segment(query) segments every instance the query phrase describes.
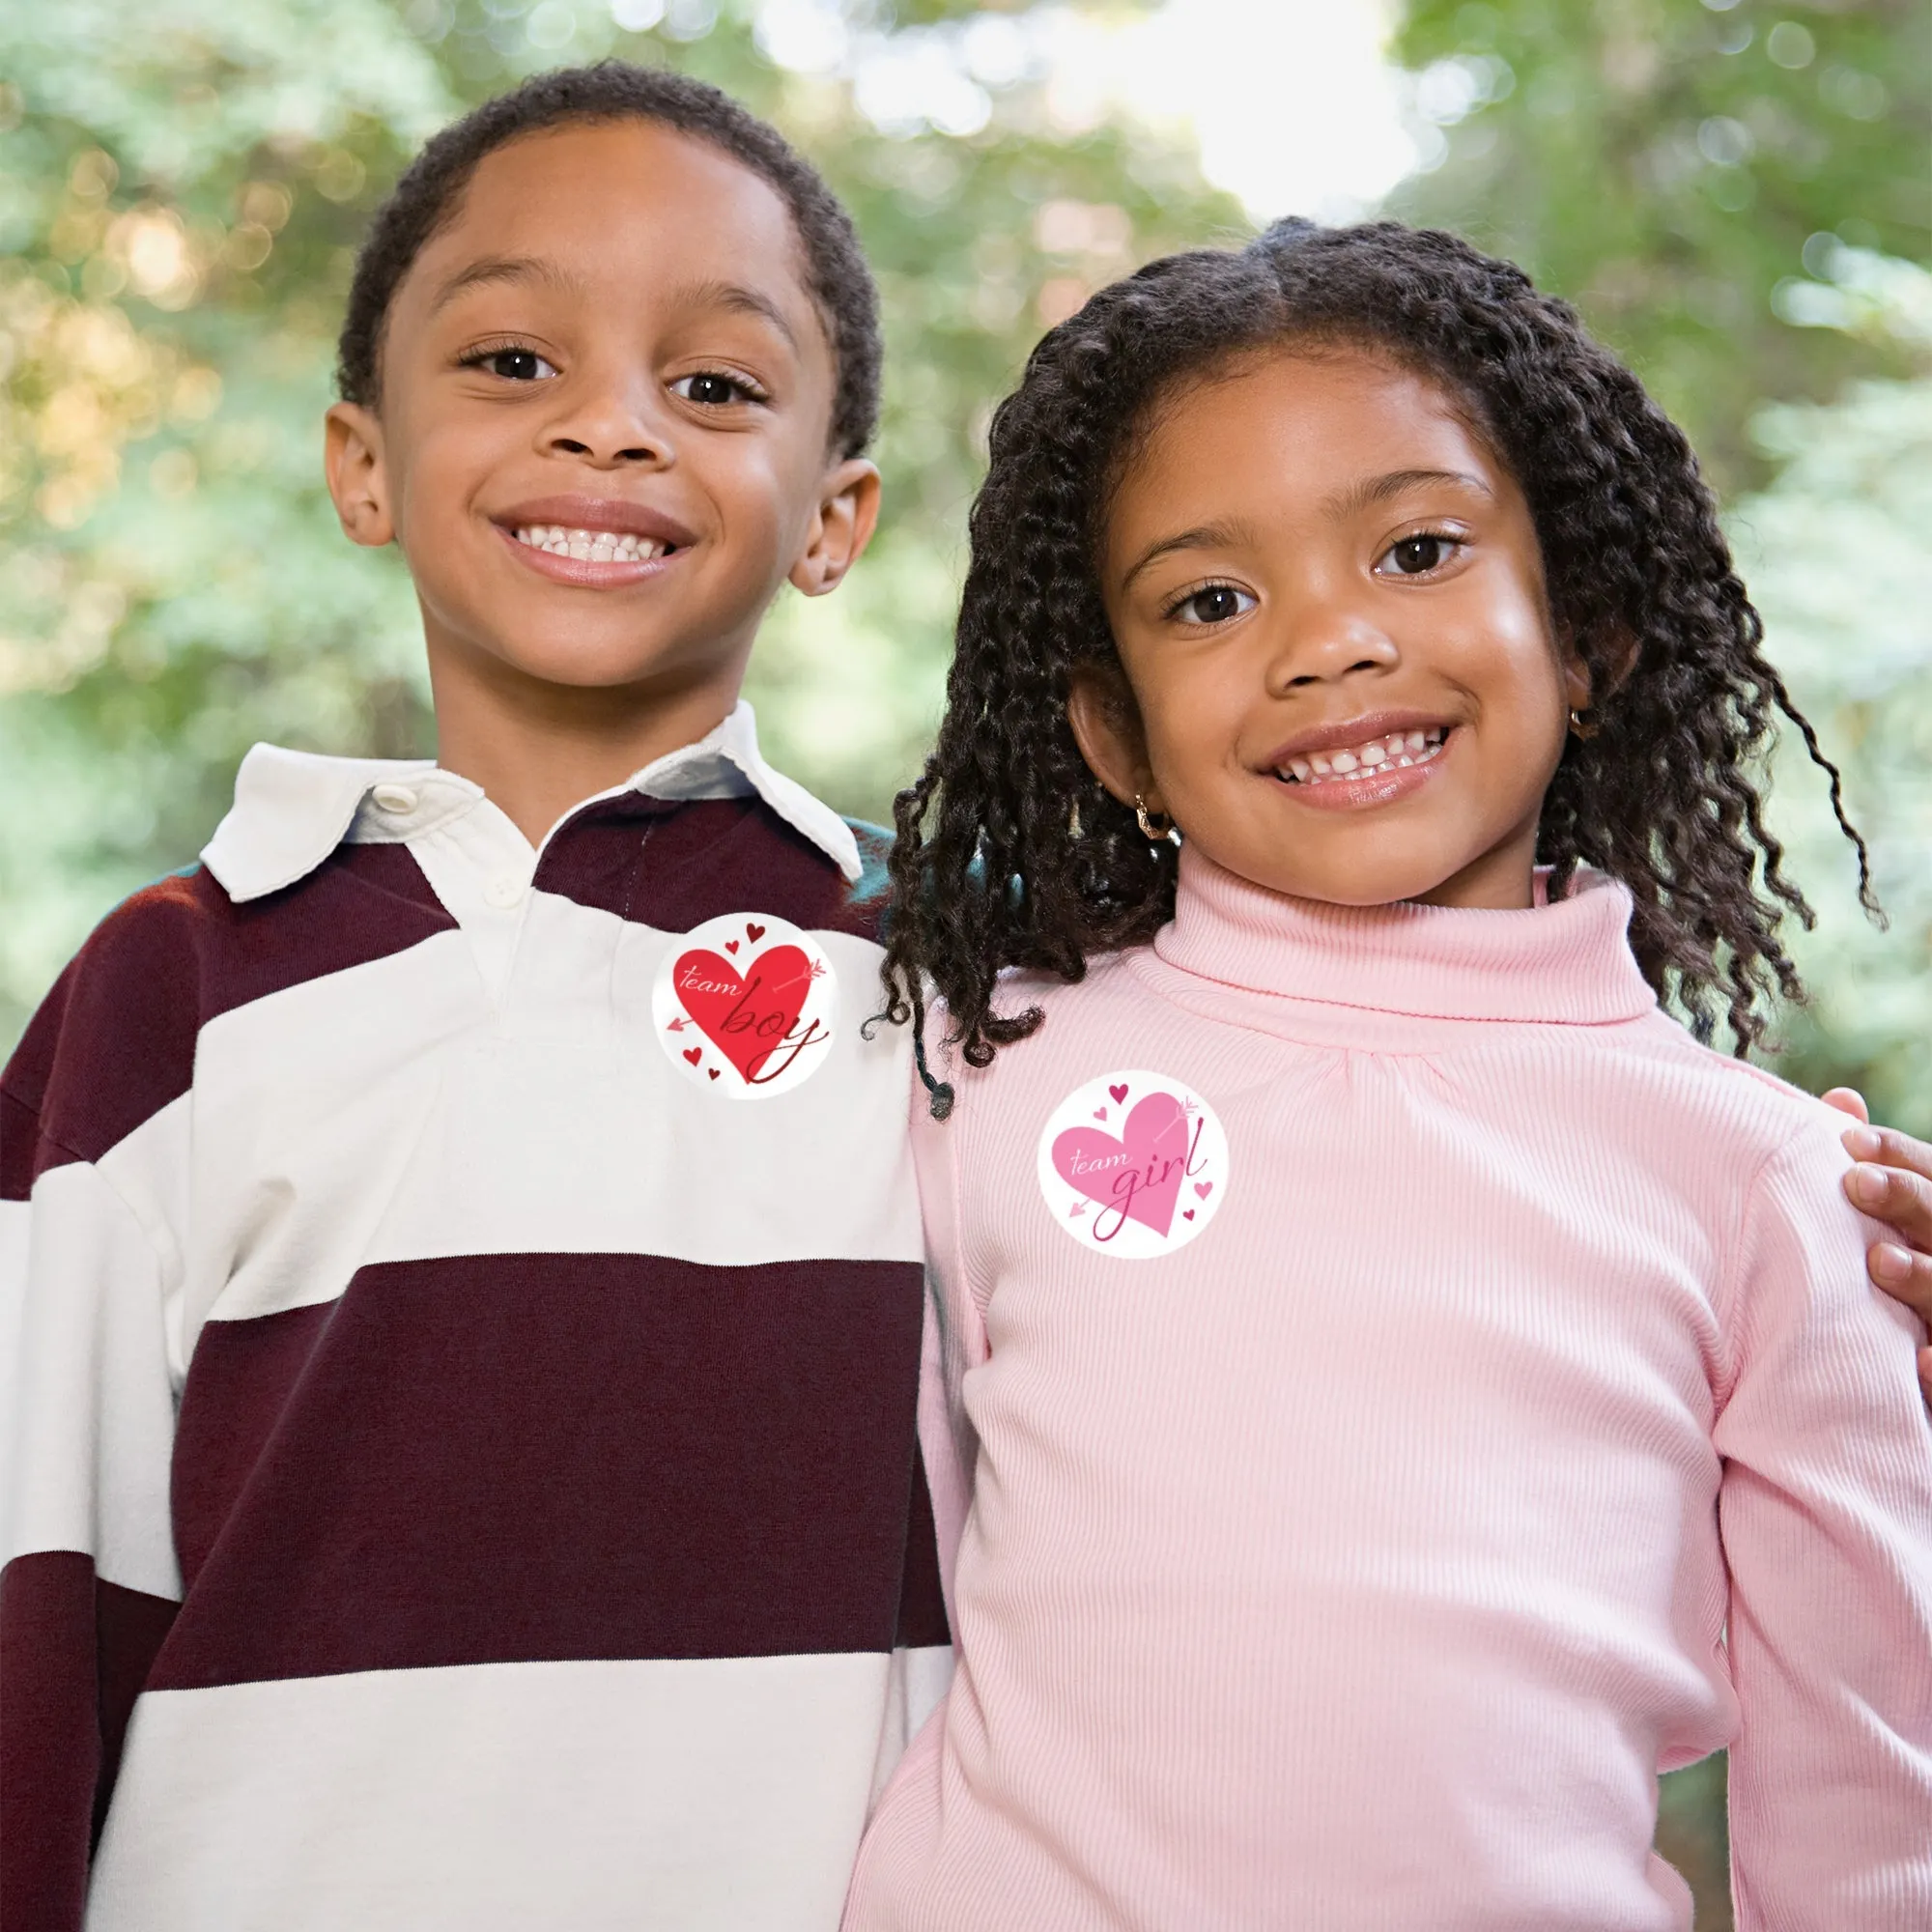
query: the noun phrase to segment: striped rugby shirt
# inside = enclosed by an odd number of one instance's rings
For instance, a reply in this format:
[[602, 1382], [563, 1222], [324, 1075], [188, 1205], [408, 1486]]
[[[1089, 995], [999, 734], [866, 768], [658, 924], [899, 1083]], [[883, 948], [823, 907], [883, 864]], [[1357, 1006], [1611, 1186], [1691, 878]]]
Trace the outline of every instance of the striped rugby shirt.
[[907, 1037], [860, 1030], [877, 1007], [883, 845], [766, 767], [743, 704], [714, 733], [567, 814], [536, 852], [475, 785], [427, 764], [327, 759], [258, 746], [200, 867], [141, 892], [104, 922], [50, 994], [0, 1082], [0, 1915], [9, 1932], [559, 1926], [830, 1932], [870, 1800], [951, 1668], [914, 1415], [922, 1320], [921, 1235], [906, 1144]]

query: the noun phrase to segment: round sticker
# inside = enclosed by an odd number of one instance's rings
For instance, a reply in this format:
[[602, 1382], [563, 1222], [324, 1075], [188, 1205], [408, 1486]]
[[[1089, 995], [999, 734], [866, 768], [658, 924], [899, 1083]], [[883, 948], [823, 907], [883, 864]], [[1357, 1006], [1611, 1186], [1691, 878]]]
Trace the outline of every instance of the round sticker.
[[700, 1088], [736, 1099], [775, 1096], [803, 1083], [826, 1062], [838, 1013], [837, 979], [830, 961], [809, 934], [773, 915], [733, 914], [709, 921], [674, 942], [659, 968], [652, 993], [655, 1028], [668, 1059]]
[[1043, 1196], [1062, 1227], [1084, 1247], [1123, 1259], [1149, 1260], [1173, 1252], [1201, 1235], [1225, 1200], [1228, 1177], [1227, 1139], [1211, 1107], [1185, 1084], [1142, 1068], [1103, 1075], [1076, 1089], [1054, 1110], [1039, 1138], [1037, 1168]]

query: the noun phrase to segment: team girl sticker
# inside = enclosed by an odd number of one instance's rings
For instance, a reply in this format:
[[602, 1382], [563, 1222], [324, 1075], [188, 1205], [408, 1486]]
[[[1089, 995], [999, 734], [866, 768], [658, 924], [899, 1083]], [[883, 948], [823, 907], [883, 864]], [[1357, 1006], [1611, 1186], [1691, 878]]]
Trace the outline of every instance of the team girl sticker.
[[697, 1086], [735, 1099], [772, 1097], [802, 1084], [825, 1063], [833, 1040], [838, 1008], [837, 979], [830, 961], [807, 933], [773, 915], [733, 914], [709, 921], [673, 945], [659, 968], [653, 990], [653, 1023], [668, 1057]]
[[1219, 1122], [1207, 1102], [1180, 1082], [1139, 1068], [1103, 1075], [1074, 1091], [1054, 1110], [1038, 1141], [1037, 1169], [1042, 1194], [1061, 1226], [1085, 1247], [1125, 1260], [1151, 1260], [1173, 1252], [1202, 1234], [1227, 1196], [1228, 1146]]

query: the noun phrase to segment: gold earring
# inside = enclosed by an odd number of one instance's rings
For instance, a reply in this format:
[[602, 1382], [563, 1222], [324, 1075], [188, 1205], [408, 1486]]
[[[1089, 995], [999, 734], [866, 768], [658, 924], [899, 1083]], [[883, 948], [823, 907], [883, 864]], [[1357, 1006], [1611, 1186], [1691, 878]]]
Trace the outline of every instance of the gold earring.
[[[1172, 819], [1163, 813], [1151, 813], [1142, 795], [1136, 793], [1135, 813], [1140, 833], [1151, 844], [1173, 841], [1174, 828]], [[1152, 821], [1158, 817], [1164, 822], [1157, 827]]]
[[1577, 738], [1582, 741], [1593, 739], [1598, 733], [1599, 726], [1586, 723], [1586, 714], [1573, 707], [1569, 714], [1570, 730]]

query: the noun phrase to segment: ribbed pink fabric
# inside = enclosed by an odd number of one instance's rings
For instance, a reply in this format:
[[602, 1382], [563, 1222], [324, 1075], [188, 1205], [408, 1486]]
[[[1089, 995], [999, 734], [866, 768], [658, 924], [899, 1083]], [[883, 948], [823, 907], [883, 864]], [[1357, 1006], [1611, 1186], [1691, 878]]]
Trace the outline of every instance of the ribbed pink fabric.
[[[1343, 910], [1280, 900], [1184, 852], [1176, 924], [1073, 988], [1015, 982], [1006, 1004], [1038, 999], [1047, 1024], [982, 1073], [955, 1066], [955, 1118], [916, 1131], [937, 1298], [923, 1429], [941, 1510], [960, 1673], [884, 1796], [853, 1881], [848, 1932], [1218, 1932], [1260, 1927], [1324, 1932], [1659, 1932], [1690, 1924], [1687, 1888], [1651, 1851], [1657, 1774], [1728, 1745], [1741, 1932], [1925, 1932], [1932, 1924], [1932, 1437], [1914, 1378], [1918, 1324], [1865, 1285], [1862, 1225], [1841, 1200], [1838, 1121], [1812, 1099], [1697, 1046], [1656, 1009], [1626, 947], [1627, 895], [1602, 881], [1536, 911]], [[1040, 1128], [1072, 1089], [1126, 1066], [1163, 1071], [1207, 1099], [1230, 1139], [1226, 1205], [1191, 1246], [1127, 1263], [1068, 1239], [1035, 1177]]]

